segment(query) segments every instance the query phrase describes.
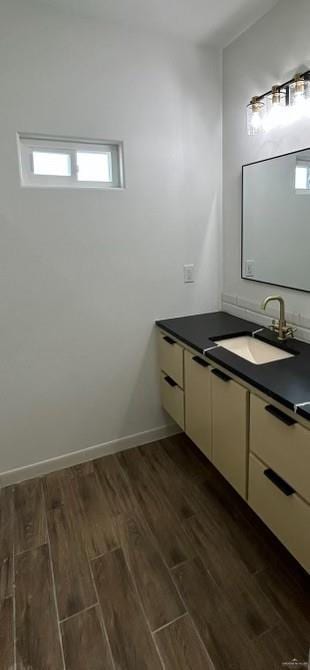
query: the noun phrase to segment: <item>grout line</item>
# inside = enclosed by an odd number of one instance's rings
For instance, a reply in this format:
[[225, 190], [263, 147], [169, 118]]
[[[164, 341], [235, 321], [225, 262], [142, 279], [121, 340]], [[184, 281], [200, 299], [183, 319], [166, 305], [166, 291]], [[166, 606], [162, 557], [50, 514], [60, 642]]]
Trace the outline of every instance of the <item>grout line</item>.
[[93, 583], [95, 594], [97, 598], [98, 606], [100, 614], [100, 620], [103, 633], [106, 640], [110, 656], [111, 664], [114, 670], [116, 670], [116, 667], [109, 638], [106, 626], [105, 624], [103, 612], [101, 606], [99, 595], [96, 584], [91, 564], [92, 562], [88, 557], [89, 571], [90, 569], [91, 578]]
[[56, 617], [58, 630], [61, 653], [63, 664], [64, 670], [66, 670], [66, 666], [64, 652], [62, 634], [61, 630], [59, 614], [57, 598], [56, 591], [56, 585], [52, 555], [50, 537], [49, 533], [47, 515], [45, 495], [42, 484], [41, 483], [43, 500], [46, 525], [46, 531], [48, 548], [51, 574], [54, 599], [56, 613]]
[[88, 555], [88, 561], [91, 566], [91, 563], [101, 558], [107, 556], [105, 555], [110, 554], [121, 549], [121, 546], [117, 546], [112, 549], [99, 554], [91, 558]]
[[78, 616], [81, 614], [97, 607], [99, 603], [96, 601], [95, 603], [69, 616], [59, 620], [59, 623], [62, 624], [73, 618]]
[[23, 550], [15, 553], [15, 556], [18, 557], [30, 552], [35, 551], [40, 548], [44, 546], [48, 545], [48, 539], [46, 539], [46, 541], [38, 545], [34, 545], [28, 549]]
[[176, 622], [181, 619], [188, 616], [188, 612], [186, 609], [183, 613], [174, 619], [170, 621], [156, 629], [152, 631], [152, 634], [155, 635], [162, 630], [168, 627]]
[[184, 599], [182, 594], [176, 581], [173, 577], [173, 570], [170, 571], [172, 578], [173, 582], [181, 600], [185, 609], [185, 611], [188, 615], [191, 622], [204, 651], [205, 649], [206, 656], [208, 660], [210, 665], [210, 669], [216, 670], [212, 659], [207, 648], [207, 647], [202, 638], [199, 630], [195, 623], [194, 619], [190, 611], [187, 607], [185, 599]]
[[[172, 571], [180, 567], [181, 567], [186, 564], [190, 561], [192, 560], [193, 556], [184, 560], [179, 562], [180, 563], [175, 564], [172, 566], [171, 566], [167, 568]], [[186, 533], [186, 527], [185, 529], [183, 525], [182, 527], [183, 527], [185, 531]], [[194, 518], [192, 517], [188, 518], [190, 519]], [[195, 514], [194, 516], [196, 516]]]
[[150, 623], [146, 614], [142, 601], [138, 592], [137, 586], [132, 576], [131, 571], [127, 563], [126, 559], [125, 552], [123, 552], [128, 571], [136, 596], [138, 606], [140, 606], [141, 611], [145, 621], [146, 626], [149, 632], [149, 634], [159, 658], [159, 660], [164, 670], [165, 670], [165, 665], [162, 657], [156, 640], [151, 628]]
[[[140, 607], [146, 626], [158, 657], [159, 661], [162, 666], [163, 670], [165, 670], [165, 665], [155, 638], [153, 635], [140, 595], [138, 591], [136, 583], [126, 557], [126, 553], [120, 545], [121, 552], [122, 551], [129, 576], [136, 598], [138, 607]], [[137, 503], [137, 512], [139, 519], [142, 514], [142, 520], [150, 534], [150, 541], [156, 551], [158, 549], [159, 556], [163, 559], [156, 539], [153, 534], [139, 502], [135, 494], [134, 487], [133, 489], [130, 477], [117, 458], [118, 465], [134, 496], [134, 498]], [[167, 564], [163, 561], [165, 566]]]

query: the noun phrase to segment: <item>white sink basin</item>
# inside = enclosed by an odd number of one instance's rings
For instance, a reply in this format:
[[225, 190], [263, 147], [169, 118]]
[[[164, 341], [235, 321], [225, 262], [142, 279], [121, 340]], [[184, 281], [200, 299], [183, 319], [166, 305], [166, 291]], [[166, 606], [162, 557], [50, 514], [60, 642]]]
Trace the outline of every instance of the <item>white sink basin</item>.
[[237, 355], [247, 360], [256, 365], [260, 365], [293, 357], [294, 355], [262, 341], [254, 338], [254, 337], [246, 335], [247, 336], [240, 336], [218, 340], [215, 343]]

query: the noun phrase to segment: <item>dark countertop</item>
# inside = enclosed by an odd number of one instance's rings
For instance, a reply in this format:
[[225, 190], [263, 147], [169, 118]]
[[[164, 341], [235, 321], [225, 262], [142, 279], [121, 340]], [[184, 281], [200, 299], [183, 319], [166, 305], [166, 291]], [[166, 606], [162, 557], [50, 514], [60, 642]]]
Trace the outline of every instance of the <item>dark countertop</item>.
[[[268, 395], [291, 410], [301, 403], [309, 402], [306, 406], [297, 408], [297, 413], [310, 422], [310, 345], [295, 339], [291, 339], [286, 343], [280, 344], [274, 333], [258, 324], [234, 316], [224, 312], [208, 313], [156, 321], [157, 326], [201, 354], [205, 354], [208, 358]], [[290, 352], [295, 353], [294, 357], [266, 364], [256, 365], [219, 346], [206, 351], [210, 347], [214, 347], [214, 340], [230, 336], [250, 334], [259, 329], [255, 337]]]

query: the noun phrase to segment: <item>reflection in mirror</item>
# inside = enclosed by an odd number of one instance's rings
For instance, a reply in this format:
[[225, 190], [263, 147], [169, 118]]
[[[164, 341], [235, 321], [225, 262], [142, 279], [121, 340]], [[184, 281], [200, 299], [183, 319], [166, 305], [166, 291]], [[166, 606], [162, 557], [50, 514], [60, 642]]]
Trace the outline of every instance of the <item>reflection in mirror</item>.
[[242, 256], [242, 277], [247, 279], [310, 292], [310, 149], [301, 151], [243, 166]]

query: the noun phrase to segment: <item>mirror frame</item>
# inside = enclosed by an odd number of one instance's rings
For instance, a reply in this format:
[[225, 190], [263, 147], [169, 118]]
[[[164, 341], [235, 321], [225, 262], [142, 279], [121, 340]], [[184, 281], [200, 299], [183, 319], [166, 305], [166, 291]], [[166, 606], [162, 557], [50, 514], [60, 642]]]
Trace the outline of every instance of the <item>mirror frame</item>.
[[244, 276], [243, 270], [244, 252], [243, 248], [244, 236], [244, 169], [249, 166], [258, 164], [273, 160], [278, 158], [282, 158], [299, 153], [301, 153], [304, 151], [310, 151], [310, 147], [305, 147], [305, 148], [270, 157], [256, 161], [253, 161], [242, 165], [242, 175], [241, 198], [241, 279], [269, 286], [274, 286], [304, 293], [310, 293], [310, 289], [304, 289], [293, 287], [287, 284], [278, 284], [249, 277]]

